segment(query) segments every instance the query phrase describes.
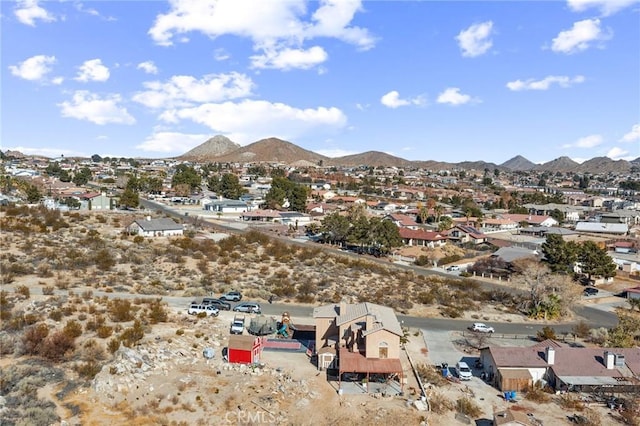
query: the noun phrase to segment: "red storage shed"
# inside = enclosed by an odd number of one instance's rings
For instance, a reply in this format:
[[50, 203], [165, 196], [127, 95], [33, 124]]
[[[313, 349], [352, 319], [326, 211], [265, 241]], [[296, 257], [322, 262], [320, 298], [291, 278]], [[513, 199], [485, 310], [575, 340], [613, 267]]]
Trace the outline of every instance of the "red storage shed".
[[259, 362], [263, 347], [263, 343], [260, 337], [248, 335], [230, 335], [228, 347], [228, 361], [231, 363], [235, 363], [250, 364]]

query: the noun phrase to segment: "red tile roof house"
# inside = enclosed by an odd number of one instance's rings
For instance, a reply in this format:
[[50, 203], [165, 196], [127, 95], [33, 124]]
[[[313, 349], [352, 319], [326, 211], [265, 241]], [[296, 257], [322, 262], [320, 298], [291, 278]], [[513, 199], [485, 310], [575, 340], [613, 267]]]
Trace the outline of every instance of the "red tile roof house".
[[487, 241], [487, 236], [483, 233], [475, 228], [471, 226], [463, 225], [458, 225], [453, 228], [447, 232], [448, 239], [455, 243], [462, 244], [468, 243], [479, 244], [483, 243]]
[[431, 248], [440, 247], [446, 245], [448, 238], [446, 235], [436, 232], [432, 232], [428, 231], [411, 229], [400, 227], [399, 232], [400, 236], [403, 240], [404, 244], [410, 246], [423, 246]]
[[490, 346], [482, 349], [480, 358], [484, 371], [492, 384], [502, 391], [521, 391], [539, 381], [543, 380], [557, 391], [573, 391], [593, 393], [604, 392], [633, 392], [640, 389], [640, 348], [596, 348], [570, 347], [553, 340], [547, 340], [530, 347], [504, 347]]
[[413, 217], [404, 214], [394, 213], [396, 214], [390, 214], [386, 215], [383, 219], [391, 220], [398, 228], [402, 228], [413, 229], [415, 230], [420, 228], [419, 224], [415, 220]]

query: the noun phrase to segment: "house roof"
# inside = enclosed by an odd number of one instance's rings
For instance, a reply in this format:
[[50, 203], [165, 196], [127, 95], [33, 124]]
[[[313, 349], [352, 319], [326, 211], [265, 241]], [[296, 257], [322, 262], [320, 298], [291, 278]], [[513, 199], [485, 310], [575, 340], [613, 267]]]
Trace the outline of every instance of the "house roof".
[[[509, 219], [515, 222], [526, 222], [532, 224], [540, 224], [551, 218], [550, 216], [544, 215], [515, 214], [503, 214], [500, 216], [504, 219]], [[554, 219], [553, 220], [554, 222], [558, 222]]]
[[399, 336], [403, 335], [402, 329], [393, 310], [388, 307], [366, 302], [355, 304], [344, 304], [344, 312], [341, 312], [340, 304], [336, 304], [326, 305], [314, 308], [314, 318], [335, 318], [337, 327], [350, 322], [371, 315], [374, 321], [373, 327], [363, 332], [363, 334], [370, 334], [376, 331], [383, 329]]
[[255, 211], [244, 212], [241, 217], [267, 217], [276, 218], [281, 217], [281, 213], [279, 211], [273, 210], [253, 210]]
[[402, 226], [416, 226], [417, 224], [415, 220], [411, 217], [405, 214], [389, 214], [388, 217], [395, 222], [397, 222]]
[[134, 221], [137, 225], [145, 231], [154, 231], [177, 230], [182, 230], [184, 229], [182, 224], [179, 224], [169, 218], [162, 218], [152, 219], [146, 218], [148, 219], [138, 219]]
[[256, 339], [260, 339], [258, 337], [247, 335], [230, 335], [228, 345], [229, 349], [232, 349], [249, 351], [253, 350], [253, 347]]
[[[483, 349], [489, 351], [495, 363], [498, 368], [510, 367], [515, 368], [543, 368], [550, 367], [556, 376], [577, 377], [627, 377], [640, 375], [640, 348], [586, 348], [562, 346], [557, 346], [552, 343], [545, 346], [519, 347], [499, 347], [493, 346]], [[625, 355], [625, 367], [606, 368], [604, 358], [604, 351]], [[554, 364], [550, 365], [546, 362], [544, 350], [548, 346], [554, 346], [555, 351]]]
[[524, 412], [508, 409], [506, 410], [494, 413], [494, 419], [493, 424], [497, 426], [510, 425], [520, 425], [527, 426], [533, 424], [530, 418]]
[[578, 222], [576, 225], [575, 230], [579, 232], [609, 233], [622, 234], [628, 232], [628, 225], [619, 223], [612, 223], [590, 222]]
[[402, 374], [403, 370], [400, 359], [396, 358], [386, 358], [382, 359], [378, 358], [368, 358], [362, 355], [358, 352], [350, 352], [345, 348], [340, 348], [339, 355], [339, 366], [340, 372], [377, 373], [398, 373]]
[[486, 235], [482, 233], [482, 232], [471, 226], [465, 225], [458, 225], [454, 228], [456, 228], [462, 231], [470, 236], [475, 239], [481, 239], [486, 238]]
[[437, 232], [411, 229], [407, 228], [400, 227], [398, 228], [400, 237], [404, 239], [408, 239], [430, 241], [436, 241], [445, 240], [448, 238]]
[[492, 253], [491, 257], [497, 257], [503, 260], [508, 263], [512, 262], [515, 260], [528, 257], [535, 256], [538, 254], [536, 251], [520, 247], [511, 246], [513, 247], [502, 247], [493, 253]]

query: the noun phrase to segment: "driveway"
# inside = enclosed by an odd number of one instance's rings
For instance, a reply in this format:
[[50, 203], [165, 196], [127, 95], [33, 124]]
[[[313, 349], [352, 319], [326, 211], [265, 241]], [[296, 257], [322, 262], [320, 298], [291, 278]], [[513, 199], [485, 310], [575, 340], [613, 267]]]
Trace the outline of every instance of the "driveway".
[[451, 333], [450, 331], [441, 331], [422, 329], [422, 331], [426, 346], [428, 351], [427, 356], [431, 364], [436, 365], [440, 365], [446, 362], [452, 367], [455, 366], [456, 362], [463, 358], [466, 354], [460, 351], [453, 345]]

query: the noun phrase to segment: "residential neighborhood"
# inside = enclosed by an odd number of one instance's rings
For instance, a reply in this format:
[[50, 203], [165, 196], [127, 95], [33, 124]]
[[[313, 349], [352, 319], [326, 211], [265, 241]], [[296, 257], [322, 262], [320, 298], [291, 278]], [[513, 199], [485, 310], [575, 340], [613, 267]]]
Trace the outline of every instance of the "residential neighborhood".
[[[406, 414], [438, 424], [471, 421], [483, 416], [498, 424], [533, 424], [546, 414], [527, 403], [538, 397], [557, 407], [576, 397], [583, 417], [602, 419], [608, 408], [620, 424], [637, 414], [640, 385], [640, 328], [635, 310], [640, 299], [640, 189], [632, 185], [640, 180], [640, 169], [634, 165], [627, 173], [520, 171], [501, 167], [429, 169], [416, 167], [291, 164], [270, 162], [217, 164], [174, 159], [161, 160], [42, 158], [3, 152], [2, 199], [3, 218], [10, 223], [20, 207], [44, 216], [98, 220], [87, 232], [95, 238], [101, 233], [118, 237], [131, 253], [117, 256], [105, 254], [95, 264], [109, 271], [119, 261], [134, 259], [130, 284], [116, 284], [128, 271], [116, 267], [106, 298], [126, 290], [141, 295], [171, 296], [170, 308], [180, 317], [189, 305], [203, 307], [203, 320], [216, 331], [204, 346], [204, 360], [231, 375], [248, 368], [266, 369], [284, 360], [317, 379], [315, 385], [347, 404], [365, 397], [378, 401], [404, 401]], [[134, 252], [146, 246], [190, 250], [188, 255], [169, 254], [168, 259], [186, 264], [165, 277], [157, 274], [149, 284], [139, 270], [147, 261]], [[325, 268], [345, 262], [344, 277], [337, 271], [319, 280], [294, 275], [295, 268], [267, 266], [275, 256], [309, 264], [317, 260]], [[576, 306], [619, 319], [618, 325], [576, 318]], [[478, 408], [441, 409], [442, 397]], [[430, 327], [431, 321], [461, 321], [447, 331]], [[283, 255], [280, 244], [300, 246], [296, 255]], [[484, 329], [465, 327], [477, 318], [491, 324]], [[397, 276], [401, 283], [384, 283], [383, 275]], [[378, 268], [404, 268], [409, 272], [378, 272]], [[242, 238], [254, 239], [242, 249], [234, 246]], [[229, 329], [239, 312], [244, 312], [242, 323]], [[214, 305], [216, 315], [207, 316], [206, 305]], [[72, 179], [64, 183], [59, 176], [62, 169]], [[469, 366], [470, 374], [462, 376], [459, 365]], [[94, 386], [108, 386], [97, 374]], [[419, 280], [418, 275], [432, 277], [437, 283]], [[182, 306], [174, 297], [192, 298]], [[526, 321], [531, 321], [537, 329], [528, 332]], [[245, 258], [255, 262], [253, 267], [241, 263]], [[355, 275], [349, 268], [366, 268]], [[182, 275], [195, 277], [180, 283]], [[109, 223], [109, 231], [96, 231]], [[289, 308], [300, 312], [292, 318]]]

